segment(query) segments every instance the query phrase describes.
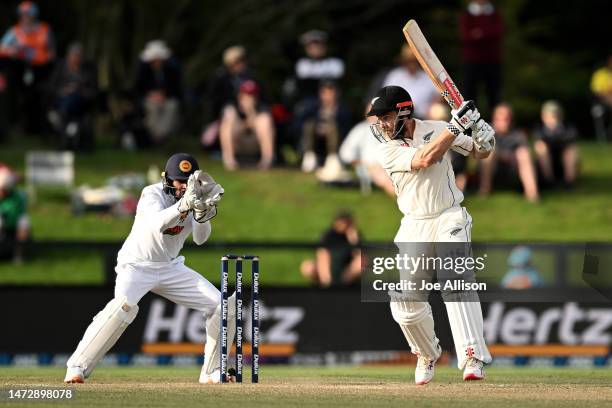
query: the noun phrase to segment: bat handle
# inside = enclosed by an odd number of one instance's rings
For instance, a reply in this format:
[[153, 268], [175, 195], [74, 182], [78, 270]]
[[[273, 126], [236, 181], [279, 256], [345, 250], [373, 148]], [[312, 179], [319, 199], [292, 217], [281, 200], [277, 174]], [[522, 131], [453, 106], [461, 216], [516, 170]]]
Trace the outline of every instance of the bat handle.
[[[465, 112], [469, 110], [473, 110], [476, 108], [473, 100], [469, 100], [466, 104], [456, 115], [461, 116], [466, 113]], [[465, 133], [468, 137], [472, 135], [472, 128], [468, 128]]]
[[470, 110], [474, 110], [476, 108], [473, 100], [469, 100], [466, 104], [461, 110], [457, 112], [457, 116], [461, 117], [462, 116], [464, 115], [466, 111]]

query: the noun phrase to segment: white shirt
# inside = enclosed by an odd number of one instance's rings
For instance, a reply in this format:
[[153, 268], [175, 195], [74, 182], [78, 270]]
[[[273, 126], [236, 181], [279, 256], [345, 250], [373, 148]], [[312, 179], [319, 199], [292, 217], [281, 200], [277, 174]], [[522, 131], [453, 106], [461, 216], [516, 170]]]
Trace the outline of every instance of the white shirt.
[[369, 122], [364, 120], [355, 125], [350, 131], [341, 145], [339, 151], [339, 157], [343, 162], [348, 164], [356, 162], [359, 162], [365, 165], [378, 164], [378, 161], [375, 153], [376, 148], [379, 143], [373, 135], [371, 131]]
[[199, 245], [203, 244], [208, 238], [211, 232], [210, 222], [199, 224], [190, 213], [183, 215], [178, 210], [178, 204], [175, 199], [163, 192], [161, 183], [144, 187], [138, 204], [135, 219], [130, 233], [118, 254], [118, 264], [171, 262], [177, 259], [187, 237], [193, 232], [194, 241]]
[[295, 68], [296, 74], [299, 79], [318, 79], [322, 78], [329, 79], [336, 79], [341, 78], [344, 74], [344, 64], [341, 59], [334, 57], [327, 57], [320, 59], [314, 59], [306, 57], [298, 59]]
[[[441, 134], [446, 127], [447, 123], [442, 121], [423, 121], [416, 119], [413, 139], [400, 139], [392, 140], [386, 143], [380, 143], [377, 147], [377, 155], [379, 162], [392, 179], [395, 189], [399, 209], [406, 217], [417, 219], [432, 218], [449, 208], [459, 206], [464, 197], [461, 191], [457, 188], [449, 154], [445, 153], [440, 161], [427, 168], [413, 170], [411, 166], [412, 160], [418, 150]], [[462, 134], [455, 139], [451, 148], [466, 157], [473, 148], [472, 138]]]
[[440, 95], [428, 76], [424, 71], [420, 70], [414, 75], [409, 72], [405, 67], [401, 66], [390, 71], [385, 78], [383, 82], [383, 86], [400, 86], [409, 92], [414, 104], [415, 116], [422, 118], [426, 118], [431, 104], [438, 99]]

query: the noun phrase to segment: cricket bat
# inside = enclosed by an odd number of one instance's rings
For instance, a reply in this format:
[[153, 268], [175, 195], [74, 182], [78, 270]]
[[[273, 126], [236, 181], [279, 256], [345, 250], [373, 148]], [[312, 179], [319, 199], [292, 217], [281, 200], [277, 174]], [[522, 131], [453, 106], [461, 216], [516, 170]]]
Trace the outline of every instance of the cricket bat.
[[452, 109], [456, 109], [463, 103], [464, 99], [460, 92], [429, 44], [415, 20], [411, 19], [406, 24], [402, 30], [410, 47], [423, 69], [428, 75], [435, 86]]

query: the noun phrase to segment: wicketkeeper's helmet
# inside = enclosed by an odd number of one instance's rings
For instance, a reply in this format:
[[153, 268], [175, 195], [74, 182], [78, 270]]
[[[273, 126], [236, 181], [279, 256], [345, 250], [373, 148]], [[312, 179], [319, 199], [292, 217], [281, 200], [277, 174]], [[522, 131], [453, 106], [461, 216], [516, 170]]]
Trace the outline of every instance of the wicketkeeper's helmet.
[[162, 174], [163, 189], [164, 193], [176, 198], [176, 188], [173, 187], [173, 180], [176, 180], [184, 182], [188, 180], [189, 176], [199, 169], [199, 165], [194, 157], [185, 153], [176, 153], [170, 157], [166, 164], [164, 172]]

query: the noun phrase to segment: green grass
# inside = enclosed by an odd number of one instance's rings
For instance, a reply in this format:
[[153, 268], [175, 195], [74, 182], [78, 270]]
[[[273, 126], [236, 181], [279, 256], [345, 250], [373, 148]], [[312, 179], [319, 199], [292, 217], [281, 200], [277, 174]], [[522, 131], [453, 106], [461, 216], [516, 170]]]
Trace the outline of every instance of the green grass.
[[[110, 406], [135, 407], [250, 406], [259, 407], [310, 407], [333, 406], [370, 407], [433, 407], [446, 406], [456, 408], [480, 406], [511, 407], [563, 407], [588, 406], [593, 408], [608, 406], [612, 403], [612, 371], [603, 369], [573, 369], [489, 368], [485, 381], [464, 383], [458, 370], [445, 367], [437, 368], [435, 380], [426, 386], [413, 385], [412, 367], [404, 366], [382, 367], [347, 367], [319, 368], [263, 366], [259, 384], [198, 385], [199, 367], [98, 368], [86, 384], [63, 386], [60, 381], [63, 377], [63, 368], [8, 368], [0, 371], [0, 382], [2, 391], [0, 404], [6, 403], [7, 389], [19, 387], [56, 388], [69, 388], [75, 391], [74, 400], [53, 402], [47, 405], [57, 407]], [[6, 406], [27, 406], [23, 403], [12, 401]], [[33, 406], [47, 406], [37, 401]]]
[[[377, 190], [371, 196], [362, 196], [357, 190], [328, 188], [318, 184], [312, 175], [306, 175], [294, 169], [277, 169], [267, 172], [248, 171], [226, 172], [219, 163], [198, 152], [197, 156], [203, 169], [211, 173], [227, 190], [220, 207], [220, 212], [213, 222], [212, 241], [316, 241], [338, 209], [345, 208], [353, 212], [365, 239], [379, 241], [393, 239], [401, 217], [394, 200]], [[472, 236], [475, 241], [518, 241], [527, 242], [608, 241], [612, 235], [612, 145], [581, 143], [582, 171], [577, 187], [572, 192], [556, 191], [545, 192], [539, 204], [528, 204], [518, 192], [498, 191], [486, 199], [469, 193], [464, 203], [474, 219]], [[41, 190], [35, 203], [30, 206], [34, 239], [45, 240], [122, 241], [129, 232], [133, 220], [96, 214], [74, 216], [70, 210], [68, 193], [60, 190]], [[22, 266], [0, 265], [0, 282], [23, 283], [95, 283], [101, 280], [100, 255], [79, 251], [78, 256], [37, 256]], [[87, 184], [100, 187], [108, 177], [129, 172], [145, 172], [150, 165], [163, 166], [170, 152], [161, 150], [133, 153], [102, 148], [93, 154], [76, 154], [76, 185]], [[268, 251], [266, 278], [278, 284], [305, 284], [297, 269], [301, 259], [310, 254], [306, 251]], [[0, 162], [5, 162], [23, 173], [26, 148], [30, 142], [25, 141], [14, 147], [5, 147], [0, 152]], [[188, 261], [206, 276], [210, 268], [217, 270], [217, 256], [212, 261], [206, 258], [210, 252], [189, 253]], [[75, 257], [81, 260], [81, 266], [73, 264]]]

